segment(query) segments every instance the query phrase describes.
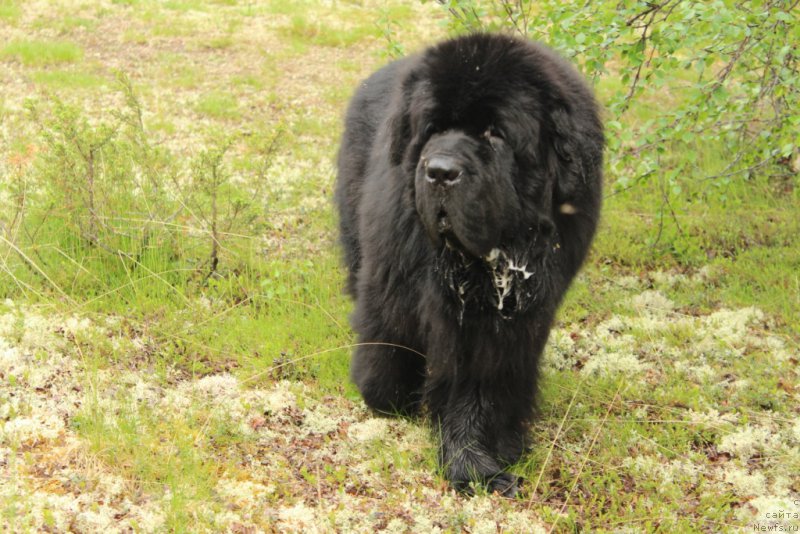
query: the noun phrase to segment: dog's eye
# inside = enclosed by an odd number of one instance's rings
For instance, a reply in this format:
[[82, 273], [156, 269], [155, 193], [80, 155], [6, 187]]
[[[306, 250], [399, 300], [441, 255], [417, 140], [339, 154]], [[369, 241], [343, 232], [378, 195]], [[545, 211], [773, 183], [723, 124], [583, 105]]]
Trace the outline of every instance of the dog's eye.
[[503, 132], [494, 126], [489, 126], [483, 134], [483, 137], [490, 141], [493, 138], [501, 140], [505, 139]]
[[486, 131], [482, 135], [493, 151], [497, 151], [501, 147], [505, 140], [502, 132], [493, 126], [486, 129]]
[[429, 122], [424, 126], [423, 131], [423, 136], [426, 138], [431, 136], [435, 133], [436, 129], [435, 125], [434, 124]]

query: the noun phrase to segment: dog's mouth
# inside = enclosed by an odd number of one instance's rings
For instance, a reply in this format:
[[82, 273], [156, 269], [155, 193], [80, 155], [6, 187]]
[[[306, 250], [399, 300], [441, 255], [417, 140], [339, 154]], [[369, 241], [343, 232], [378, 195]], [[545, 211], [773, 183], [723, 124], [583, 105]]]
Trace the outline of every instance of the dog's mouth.
[[437, 224], [436, 224], [438, 233], [443, 236], [447, 238], [447, 234], [452, 233], [452, 224], [445, 208], [441, 206], [437, 214]]
[[436, 217], [436, 229], [439, 237], [446, 247], [452, 249], [457, 250], [463, 254], [467, 253], [466, 249], [459, 240], [456, 235], [453, 228], [452, 222], [445, 208], [441, 206]]

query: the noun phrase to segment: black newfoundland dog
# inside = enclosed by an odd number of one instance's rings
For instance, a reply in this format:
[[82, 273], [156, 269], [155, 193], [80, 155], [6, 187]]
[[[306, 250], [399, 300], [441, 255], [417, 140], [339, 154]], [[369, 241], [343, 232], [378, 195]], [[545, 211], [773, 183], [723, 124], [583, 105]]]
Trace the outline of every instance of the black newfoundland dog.
[[356, 301], [352, 322], [360, 343], [353, 355], [351, 376], [368, 405], [379, 412], [409, 414], [425, 409], [440, 435], [440, 461], [447, 477], [456, 488], [469, 491], [471, 482], [486, 484], [490, 490], [515, 495], [518, 481], [504, 469], [519, 459], [525, 448], [534, 407], [539, 360], [558, 304], [585, 257], [596, 229], [601, 201], [603, 134], [596, 103], [588, 86], [568, 63], [544, 46], [506, 35], [474, 34], [439, 43], [418, 55], [392, 62], [362, 83], [350, 105], [338, 160], [336, 199], [340, 214], [341, 239], [349, 275], [347, 289]]

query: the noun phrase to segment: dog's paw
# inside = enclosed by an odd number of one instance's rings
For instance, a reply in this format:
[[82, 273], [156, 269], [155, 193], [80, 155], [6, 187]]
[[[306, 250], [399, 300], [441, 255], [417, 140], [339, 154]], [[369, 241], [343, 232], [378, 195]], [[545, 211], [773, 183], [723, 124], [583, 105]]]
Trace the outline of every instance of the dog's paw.
[[509, 498], [514, 498], [518, 493], [520, 486], [523, 482], [523, 478], [506, 472], [502, 472], [489, 479], [486, 484], [489, 491], [493, 493], [498, 493], [503, 496]]
[[504, 497], [513, 498], [517, 495], [522, 478], [502, 470], [496, 463], [490, 467], [484, 464], [482, 469], [476, 469], [476, 465], [472, 464], [460, 469], [448, 469], [447, 476], [453, 488], [466, 495], [473, 496], [477, 487], [484, 487], [489, 493], [498, 493]]

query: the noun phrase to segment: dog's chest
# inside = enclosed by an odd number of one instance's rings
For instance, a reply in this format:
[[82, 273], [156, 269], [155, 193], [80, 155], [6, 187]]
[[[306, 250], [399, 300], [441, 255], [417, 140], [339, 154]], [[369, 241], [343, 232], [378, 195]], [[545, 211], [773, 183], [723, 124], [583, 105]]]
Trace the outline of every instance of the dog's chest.
[[507, 320], [527, 311], [544, 297], [544, 293], [549, 285], [548, 266], [550, 255], [558, 252], [558, 246], [554, 246], [550, 252], [542, 250], [533, 253], [529, 250], [524, 253], [513, 253], [495, 247], [485, 258], [468, 258], [460, 250], [444, 246], [434, 265], [435, 274], [443, 290], [457, 309], [459, 325], [463, 322], [464, 314], [482, 314]]

